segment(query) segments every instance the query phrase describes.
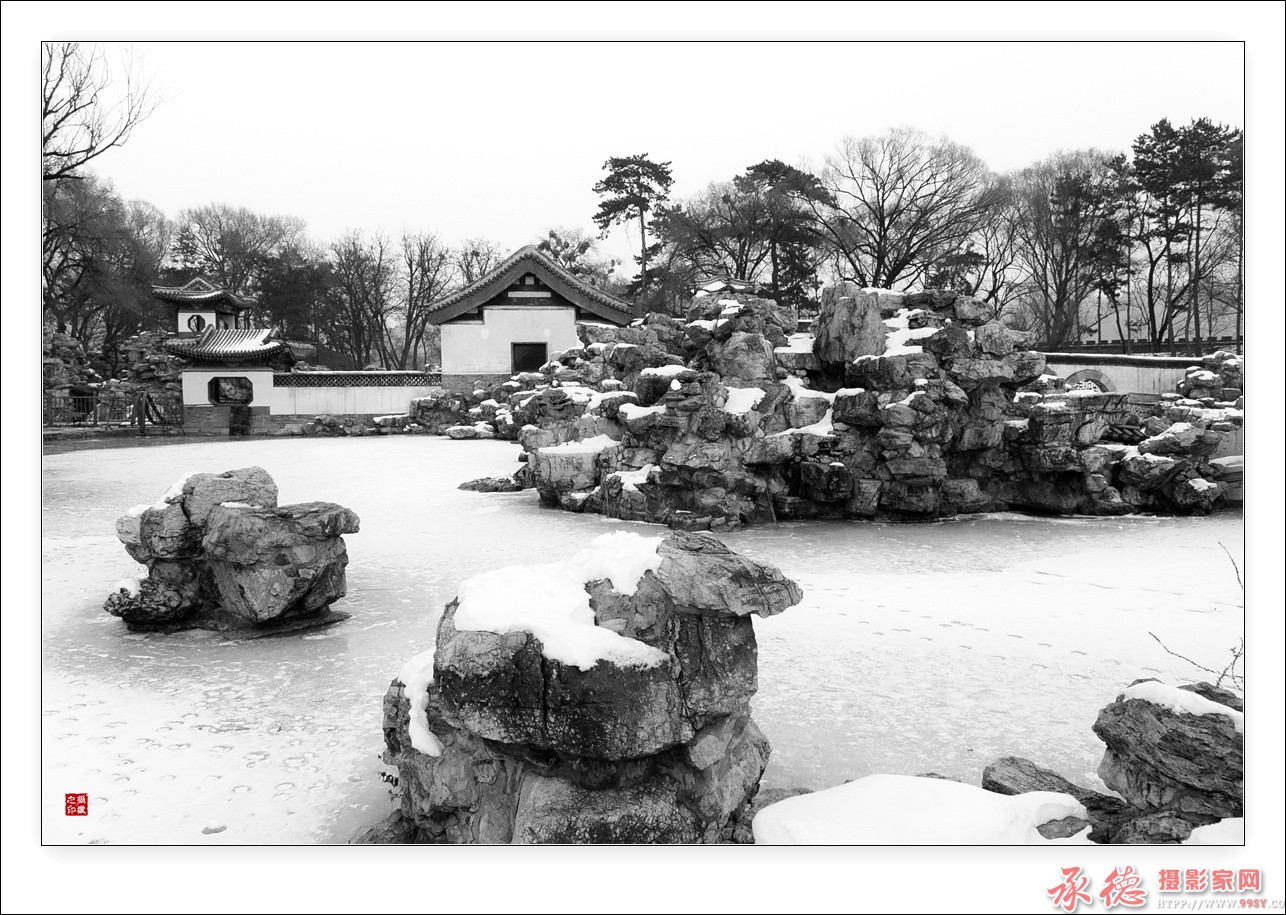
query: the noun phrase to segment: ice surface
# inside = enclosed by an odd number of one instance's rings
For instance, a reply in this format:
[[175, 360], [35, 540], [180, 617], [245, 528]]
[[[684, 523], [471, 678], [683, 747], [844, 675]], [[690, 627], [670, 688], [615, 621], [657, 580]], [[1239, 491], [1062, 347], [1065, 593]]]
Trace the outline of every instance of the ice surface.
[[662, 539], [620, 531], [598, 536], [584, 550], [554, 563], [508, 567], [486, 572], [463, 581], [458, 588], [459, 604], [453, 621], [457, 629], [504, 633], [525, 630], [541, 640], [544, 657], [587, 670], [603, 659], [619, 665], [652, 666], [666, 662], [667, 653], [597, 625], [585, 583], [609, 579], [617, 592], [632, 596], [642, 575], [661, 566], [657, 549]]
[[1149, 680], [1129, 686], [1122, 692], [1121, 698], [1125, 700], [1134, 699], [1141, 699], [1180, 714], [1188, 714], [1197, 716], [1212, 715], [1221, 715], [1231, 720], [1237, 733], [1244, 733], [1244, 714], [1234, 709], [1216, 702], [1189, 690], [1185, 690], [1154, 680]]
[[[461, 444], [432, 436], [204, 441], [45, 455], [42, 508], [42, 824], [48, 843], [340, 843], [394, 809], [382, 773], [381, 697], [410, 654], [434, 642], [438, 619], [462, 580], [502, 564], [546, 563], [611, 530], [663, 534], [662, 528], [546, 509], [532, 490], [503, 497], [456, 490], [463, 480], [512, 474], [518, 448], [498, 439]], [[1004, 755], [1022, 755], [1093, 788], [1104, 747], [1090, 729], [1099, 711], [1136, 678], [1152, 676], [1178, 683], [1202, 677], [1147, 635], [1154, 631], [1173, 650], [1213, 667], [1242, 634], [1241, 591], [1219, 545], [1240, 556], [1243, 518], [1236, 512], [1203, 517], [1046, 518], [1013, 513], [973, 516], [942, 523], [787, 522], [719, 535], [732, 550], [779, 567], [805, 589], [802, 605], [755, 624], [760, 668], [753, 715], [774, 747], [764, 786], [824, 788], [870, 774], [938, 772], [977, 784], [983, 767]], [[115, 537], [114, 522], [127, 509], [191, 467], [213, 472], [262, 465], [279, 484], [282, 504], [323, 498], [352, 508], [362, 519], [362, 533], [348, 537], [348, 596], [335, 605], [353, 618], [307, 635], [231, 642], [214, 633], [135, 634], [101, 609], [109, 586], [139, 569]], [[91, 817], [64, 817], [63, 792], [89, 792]], [[217, 836], [200, 833], [211, 818], [228, 825]]]
[[[1052, 792], [1032, 792], [1009, 796], [949, 780], [877, 773], [830, 789], [786, 799], [763, 808], [751, 824], [756, 844], [980, 845], [1051, 844], [1036, 828], [1042, 824], [1072, 816], [1085, 819], [1088, 813], [1082, 804], [1069, 795]], [[1052, 844], [1089, 844], [1088, 826], [1080, 833]]]

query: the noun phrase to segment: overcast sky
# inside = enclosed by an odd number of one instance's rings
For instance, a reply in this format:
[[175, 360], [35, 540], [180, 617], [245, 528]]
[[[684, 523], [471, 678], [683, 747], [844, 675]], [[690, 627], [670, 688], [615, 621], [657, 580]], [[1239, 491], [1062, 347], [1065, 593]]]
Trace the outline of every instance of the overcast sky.
[[[609, 156], [642, 153], [673, 163], [674, 197], [681, 198], [766, 158], [819, 165], [841, 136], [874, 134], [904, 124], [969, 145], [995, 170], [1017, 169], [1059, 149], [1094, 147], [1121, 151], [1161, 116], [1181, 123], [1200, 116], [1243, 127], [1243, 49], [1240, 43], [1083, 43], [792, 44], [678, 43], [485, 44], [155, 43], [104, 46], [113, 58], [132, 51], [162, 101], [125, 146], [97, 160], [123, 197], [147, 199], [173, 217], [183, 208], [216, 201], [305, 219], [310, 237], [323, 243], [349, 228], [435, 231], [450, 243], [483, 235], [510, 249], [535, 240], [550, 226], [592, 228], [597, 199], [591, 190]], [[606, 253], [628, 258], [637, 236], [617, 232], [603, 245]]]

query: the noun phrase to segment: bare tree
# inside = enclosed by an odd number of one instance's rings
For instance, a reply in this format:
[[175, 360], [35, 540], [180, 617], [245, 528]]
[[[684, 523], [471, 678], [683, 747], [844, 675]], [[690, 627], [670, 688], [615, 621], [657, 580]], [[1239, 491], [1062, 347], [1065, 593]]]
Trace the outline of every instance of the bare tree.
[[1080, 330], [1080, 307], [1103, 278], [1113, 240], [1121, 192], [1115, 168], [1121, 161], [1094, 150], [1058, 154], [1019, 172], [1014, 178], [1016, 258], [1021, 275], [1021, 297], [1023, 306], [1047, 345], [1059, 345], [1075, 339]]
[[472, 283], [491, 270], [505, 258], [505, 252], [499, 245], [485, 238], [473, 238], [465, 240], [453, 254], [454, 264], [459, 273], [460, 281], [465, 284]]
[[555, 262], [584, 281], [597, 288], [615, 291], [611, 276], [619, 261], [600, 256], [596, 237], [579, 228], [554, 227], [549, 229], [537, 243], [537, 248]]
[[306, 224], [296, 217], [263, 215], [246, 208], [213, 203], [206, 206], [183, 210], [177, 219], [178, 231], [174, 249], [175, 259], [186, 268], [199, 270], [235, 292], [253, 292], [264, 259], [299, 241]]
[[836, 272], [845, 279], [879, 287], [907, 286], [924, 279], [940, 255], [961, 249], [969, 237], [979, 229], [1000, 199], [987, 167], [971, 150], [944, 137], [935, 139], [911, 128], [899, 128], [877, 137], [842, 139], [835, 154], [827, 158], [821, 181], [827, 194], [809, 197], [832, 255]]
[[1018, 253], [1015, 226], [1017, 215], [1011, 182], [1008, 178], [995, 176], [993, 192], [997, 197], [996, 205], [960, 249], [940, 256], [928, 278], [928, 286], [949, 288], [991, 305], [996, 319], [1007, 313], [1018, 294], [1019, 272], [1017, 268]]
[[137, 125], [153, 111], [157, 102], [136, 61], [128, 58], [115, 74], [101, 48], [72, 42], [42, 44], [42, 180], [46, 182], [81, 177], [76, 171], [106, 152], [125, 143]]
[[399, 281], [401, 289], [397, 312], [402, 331], [400, 340], [393, 340], [391, 327], [385, 326], [389, 350], [397, 367], [406, 370], [416, 362], [428, 359], [426, 343], [437, 329], [429, 322], [429, 309], [432, 303], [443, 294], [452, 283], [456, 273], [451, 251], [433, 234], [404, 232], [401, 238]]
[[388, 327], [393, 306], [393, 287], [396, 280], [397, 263], [389, 241], [382, 233], [377, 233], [368, 241], [361, 232], [351, 231], [331, 244], [334, 281], [335, 308], [330, 312], [324, 331], [331, 345], [346, 352], [358, 366], [365, 366], [378, 360], [386, 366], [390, 363]]
[[763, 194], [737, 188], [731, 181], [710, 183], [707, 188], [676, 205], [661, 208], [654, 220], [654, 230], [665, 246], [671, 246], [705, 278], [725, 276], [740, 280], [764, 280], [768, 277], [772, 250], [769, 228], [771, 212]]

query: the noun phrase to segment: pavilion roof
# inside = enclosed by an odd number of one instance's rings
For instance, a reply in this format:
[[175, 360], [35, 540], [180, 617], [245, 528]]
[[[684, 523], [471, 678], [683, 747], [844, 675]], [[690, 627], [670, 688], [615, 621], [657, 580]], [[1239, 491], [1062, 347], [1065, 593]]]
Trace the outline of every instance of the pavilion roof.
[[287, 344], [279, 340], [271, 339], [273, 331], [266, 329], [220, 329], [209, 327], [193, 338], [170, 338], [165, 343], [165, 348], [173, 354], [196, 361], [203, 361], [229, 364], [260, 361], [284, 352], [291, 353]]
[[219, 287], [202, 277], [195, 277], [181, 286], [152, 286], [153, 296], [169, 303], [183, 305], [196, 305], [211, 307], [222, 313], [238, 313], [259, 304], [255, 298], [234, 293], [226, 287]]

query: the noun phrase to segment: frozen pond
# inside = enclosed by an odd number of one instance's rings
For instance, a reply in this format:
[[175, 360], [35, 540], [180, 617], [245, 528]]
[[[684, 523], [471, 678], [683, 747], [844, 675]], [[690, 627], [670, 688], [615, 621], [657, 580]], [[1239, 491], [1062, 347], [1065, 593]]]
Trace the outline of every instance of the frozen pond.
[[[462, 480], [513, 471], [516, 445], [421, 437], [210, 442], [50, 455], [43, 462], [43, 821], [45, 842], [227, 843], [343, 842], [393, 809], [382, 765], [381, 696], [405, 659], [431, 645], [439, 613], [460, 579], [485, 570], [569, 553], [597, 534], [617, 528], [664, 533], [661, 528], [542, 509], [534, 492], [489, 495], [457, 491]], [[1090, 784], [1103, 748], [1090, 729], [1098, 710], [1136, 677], [1191, 678], [1192, 670], [1152, 641], [1154, 631], [1174, 650], [1218, 668], [1242, 631], [1241, 592], [1220, 543], [1239, 558], [1243, 538], [1241, 514], [1205, 518], [1060, 519], [999, 514], [937, 524], [792, 523], [729, 534], [729, 545], [796, 578], [806, 591], [803, 604], [757, 625], [761, 677], [755, 716], [774, 747], [765, 785], [827, 787], [870, 773], [942, 773], [976, 783], [984, 766], [1003, 754], [1026, 756]], [[349, 537], [348, 598], [336, 605], [355, 617], [314, 634], [234, 643], [210, 632], [134, 635], [100, 608], [111, 584], [141, 571], [114, 537], [114, 519], [134, 504], [152, 500], [188, 470], [221, 471], [256, 463], [278, 481], [282, 503], [319, 499], [339, 502], [360, 514], [363, 532]], [[62, 794], [89, 793], [89, 817], [65, 817]]]

